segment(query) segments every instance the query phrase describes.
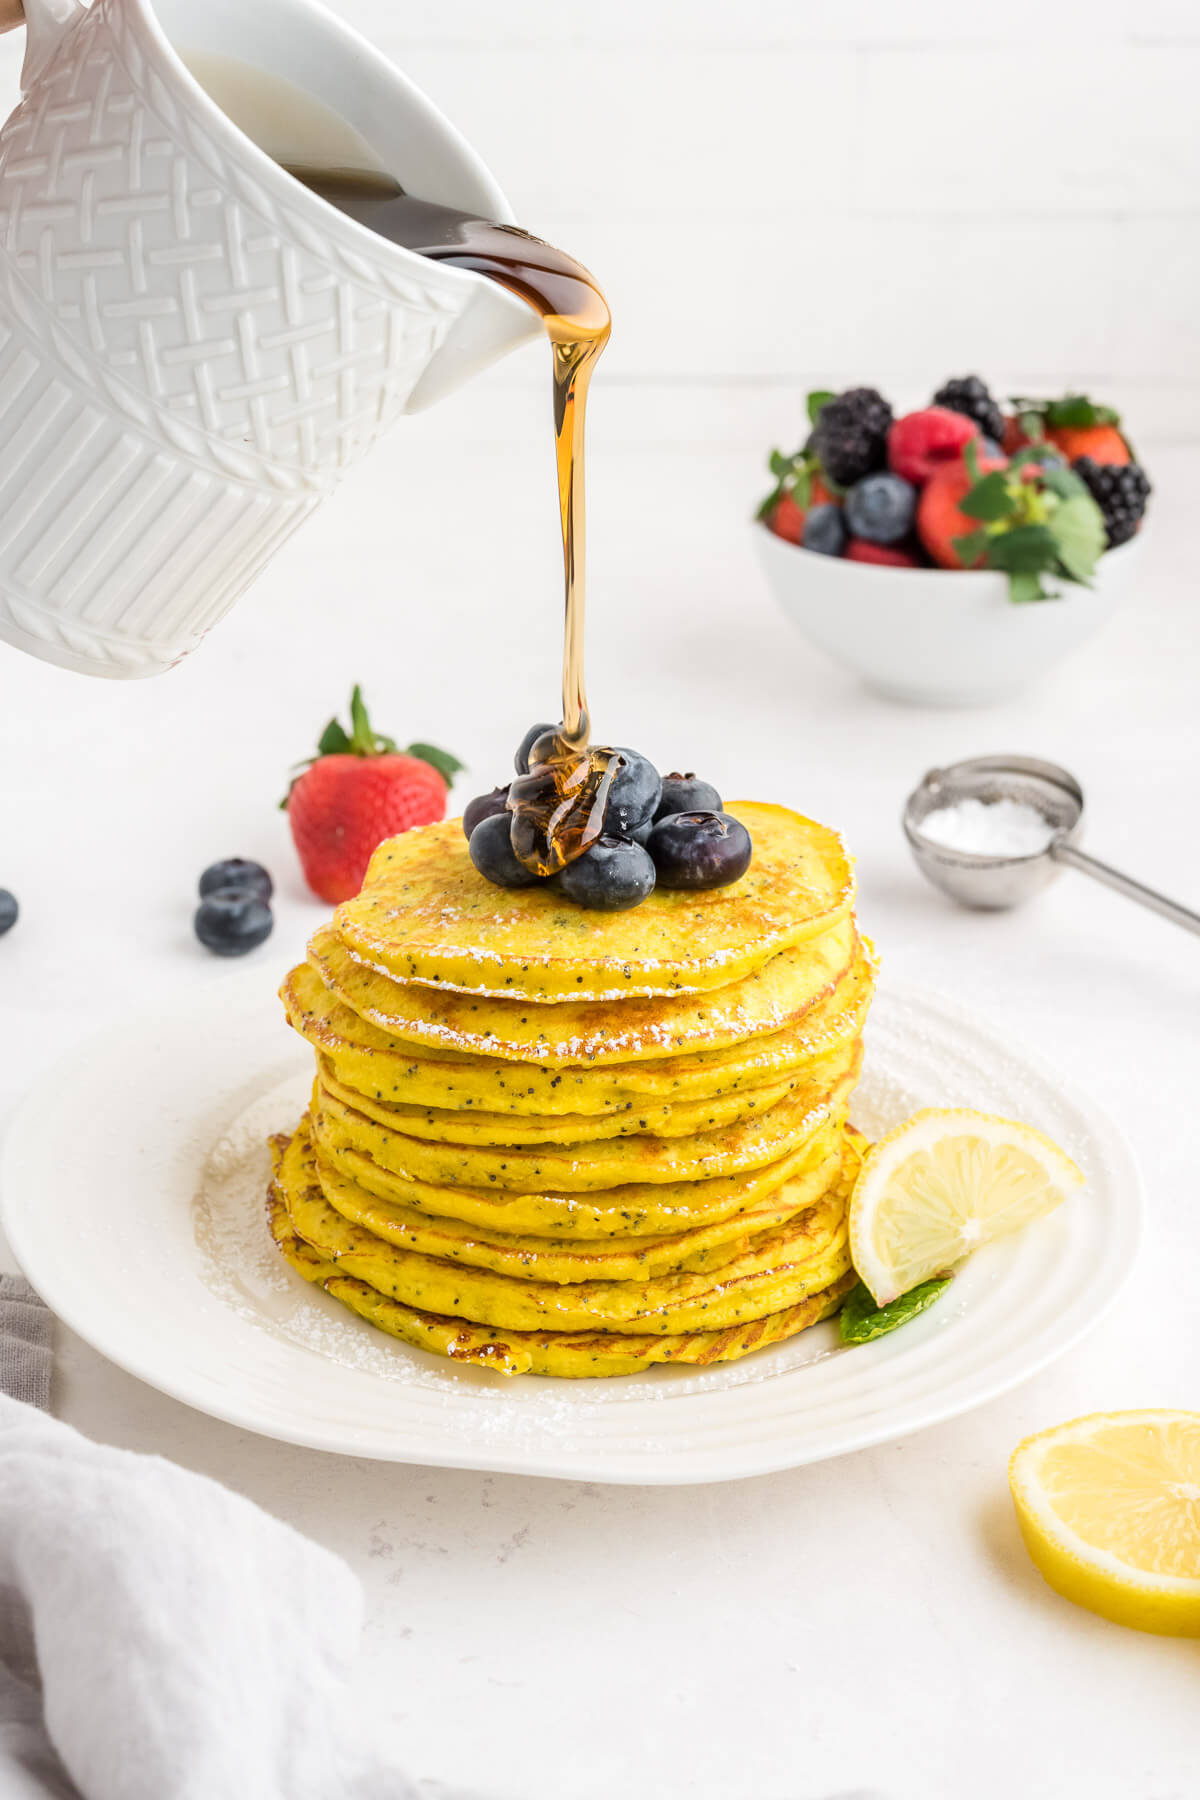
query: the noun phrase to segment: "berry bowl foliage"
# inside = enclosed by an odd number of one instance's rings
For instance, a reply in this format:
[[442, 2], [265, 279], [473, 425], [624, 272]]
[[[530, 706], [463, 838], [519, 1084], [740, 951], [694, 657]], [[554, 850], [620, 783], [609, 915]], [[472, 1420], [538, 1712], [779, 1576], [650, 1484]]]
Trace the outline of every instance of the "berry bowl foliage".
[[947, 380], [925, 407], [897, 417], [884, 397], [870, 387], [808, 396], [809, 432], [798, 452], [771, 452], [772, 489], [758, 509], [757, 545], [771, 587], [789, 619], [817, 646], [889, 697], [933, 705], [972, 705], [1003, 698], [1029, 685], [1101, 627], [1122, 598], [1137, 562], [1150, 485], [1112, 409], [1075, 394], [1054, 401], [1016, 397], [1005, 411], [977, 375]]

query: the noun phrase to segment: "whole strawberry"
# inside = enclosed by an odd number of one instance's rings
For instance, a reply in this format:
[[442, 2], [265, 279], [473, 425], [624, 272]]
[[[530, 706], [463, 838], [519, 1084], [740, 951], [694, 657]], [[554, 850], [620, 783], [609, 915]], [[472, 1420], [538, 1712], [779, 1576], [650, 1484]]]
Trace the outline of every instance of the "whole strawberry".
[[359, 686], [355, 685], [350, 702], [351, 729], [349, 734], [335, 717], [320, 736], [317, 755], [301, 767], [284, 802], [305, 879], [315, 895], [334, 905], [359, 893], [371, 855], [383, 840], [412, 827], [435, 822], [444, 818], [449, 781], [464, 766], [449, 753], [419, 742], [400, 752], [394, 741], [373, 731]]

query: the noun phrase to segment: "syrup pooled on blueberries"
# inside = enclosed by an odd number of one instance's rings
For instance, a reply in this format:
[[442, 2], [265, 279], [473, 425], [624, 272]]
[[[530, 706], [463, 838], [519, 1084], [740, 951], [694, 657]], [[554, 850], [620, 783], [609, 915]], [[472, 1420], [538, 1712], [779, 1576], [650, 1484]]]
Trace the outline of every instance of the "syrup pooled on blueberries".
[[564, 566], [564, 636], [561, 726], [528, 775], [519, 777], [510, 790], [513, 850], [524, 865], [541, 876], [553, 874], [584, 852], [602, 833], [611, 774], [611, 753], [590, 747], [590, 729], [584, 667], [585, 603], [585, 429], [587, 393], [594, 366], [608, 339], [612, 322], [607, 304], [592, 275], [572, 257], [515, 226], [499, 224], [408, 195], [390, 176], [372, 171], [317, 169], [291, 164], [288, 171], [314, 193], [376, 233], [417, 254], [483, 274], [518, 295], [540, 315], [551, 343], [553, 362], [553, 416]]

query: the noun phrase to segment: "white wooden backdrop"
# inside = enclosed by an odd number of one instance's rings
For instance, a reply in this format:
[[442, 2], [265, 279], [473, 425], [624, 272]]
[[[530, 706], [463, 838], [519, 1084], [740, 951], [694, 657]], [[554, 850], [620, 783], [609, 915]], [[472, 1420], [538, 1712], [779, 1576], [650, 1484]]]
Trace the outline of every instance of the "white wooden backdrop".
[[[1037, 6], [980, 5], [974, 0], [742, 0], [454, 0], [333, 0], [334, 7], [403, 66], [472, 138], [530, 227], [576, 251], [605, 281], [617, 319], [605, 384], [661, 388], [666, 437], [717, 427], [753, 441], [783, 430], [805, 385], [869, 380], [916, 400], [944, 375], [979, 369], [1005, 387], [1092, 386], [1118, 398], [1140, 439], [1195, 439], [1200, 408], [1200, 7], [1192, 0], [1044, 0]], [[0, 92], [14, 97], [19, 42], [0, 45]], [[494, 379], [501, 389], [527, 380], [514, 363]]]

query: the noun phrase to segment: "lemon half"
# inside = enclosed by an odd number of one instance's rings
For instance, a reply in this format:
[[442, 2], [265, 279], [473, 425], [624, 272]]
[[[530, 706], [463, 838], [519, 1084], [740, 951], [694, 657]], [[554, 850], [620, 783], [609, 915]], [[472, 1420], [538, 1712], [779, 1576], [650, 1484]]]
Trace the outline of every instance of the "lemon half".
[[1200, 1413], [1160, 1410], [1092, 1414], [1024, 1439], [1012, 1456], [1008, 1476], [1020, 1529], [1032, 1560], [1051, 1587], [1071, 1601], [1117, 1623], [1145, 1631], [1176, 1636], [1200, 1636]]
[[974, 1249], [1051, 1211], [1084, 1179], [1076, 1165], [1053, 1142], [1029, 1126], [967, 1109], [926, 1109], [875, 1144], [867, 1154], [851, 1201], [849, 1230], [853, 1265], [880, 1307], [920, 1284], [954, 1266]]

